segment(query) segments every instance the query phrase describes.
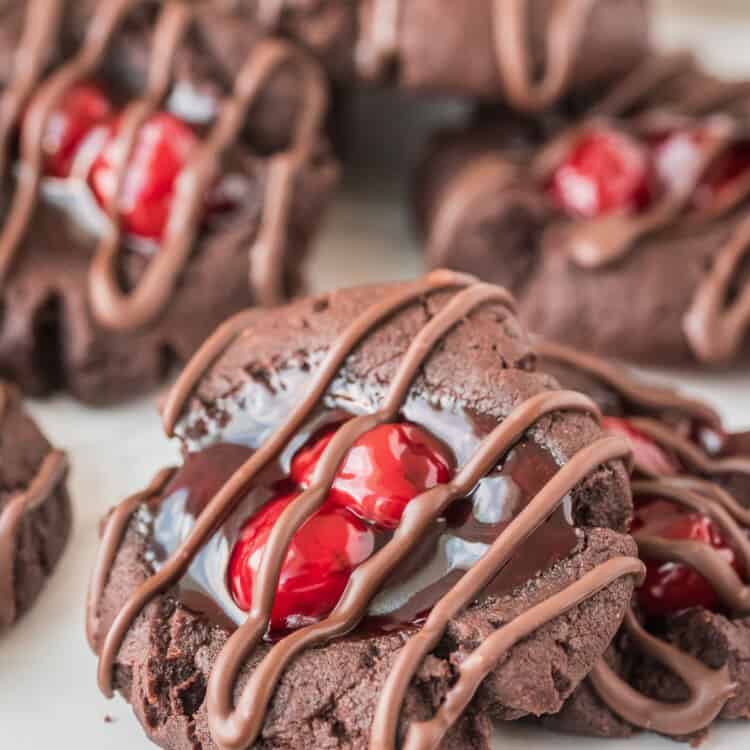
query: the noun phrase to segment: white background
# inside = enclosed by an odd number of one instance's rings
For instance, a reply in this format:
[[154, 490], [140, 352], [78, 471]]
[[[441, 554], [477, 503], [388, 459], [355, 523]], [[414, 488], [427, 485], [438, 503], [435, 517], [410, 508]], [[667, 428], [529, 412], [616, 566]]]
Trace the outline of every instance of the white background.
[[[89, 411], [64, 398], [32, 405], [33, 412], [55, 443], [70, 452], [73, 462], [71, 482], [76, 514], [74, 534], [62, 563], [33, 611], [0, 642], [0, 750], [44, 750], [50, 746], [81, 749], [146, 750], [150, 746], [127, 706], [119, 700], [108, 702], [99, 694], [95, 682], [95, 660], [84, 643], [83, 605], [88, 577], [97, 546], [97, 522], [108, 507], [147, 483], [154, 471], [174, 459], [177, 451], [164, 438], [155, 412], [156, 396], [123, 407], [102, 411]], [[411, 158], [412, 146], [423, 129], [400, 117], [397, 131], [392, 115], [374, 124], [372, 107], [364, 119], [368, 125], [361, 150], [369, 155], [355, 175], [351, 173], [317, 250], [311, 274], [316, 290], [362, 281], [410, 277], [421, 271], [421, 261], [404, 205], [408, 186], [393, 176]], [[728, 73], [750, 70], [750, 9], [745, 2], [727, 3], [726, 17], [701, 8], [717, 8], [721, 3], [663, 0], [657, 31], [666, 44], [693, 43], [713, 67]], [[715, 401], [732, 427], [750, 426], [750, 388], [739, 373], [702, 376], [673, 373], [656, 374]], [[670, 742], [650, 736], [619, 742], [567, 738], [527, 727], [509, 726], [497, 730], [497, 748], [555, 748], [655, 750], [678, 747]], [[735, 725], [716, 728], [704, 747], [708, 750], [747, 747], [750, 727]], [[434, 105], [419, 112], [420, 123], [435, 116]], [[401, 144], [397, 158], [393, 158], [395, 137]], [[392, 154], [389, 159], [381, 160], [384, 149]]]

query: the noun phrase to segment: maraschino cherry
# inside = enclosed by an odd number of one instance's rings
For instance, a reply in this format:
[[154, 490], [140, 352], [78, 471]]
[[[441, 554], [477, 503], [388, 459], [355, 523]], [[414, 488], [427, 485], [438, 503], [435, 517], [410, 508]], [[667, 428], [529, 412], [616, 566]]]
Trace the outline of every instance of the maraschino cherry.
[[[645, 559], [647, 575], [637, 594], [639, 603], [647, 617], [660, 617], [698, 606], [713, 609], [719, 608], [720, 601], [711, 584], [691, 567], [680, 562], [662, 562]], [[696, 512], [686, 512], [674, 503], [659, 498], [640, 503], [636, 509], [631, 532], [672, 540], [698, 542], [712, 547], [741, 574], [741, 568], [735, 552], [726, 542], [719, 528], [709, 517]]]
[[112, 108], [108, 99], [98, 86], [88, 83], [80, 83], [67, 91], [61, 101], [48, 118], [44, 132], [42, 143], [44, 158], [45, 174], [62, 179], [68, 177], [79, 148], [87, 136], [94, 128], [103, 124], [112, 116]]
[[552, 173], [547, 186], [548, 193], [560, 208], [573, 216], [590, 219], [618, 210], [640, 210], [648, 204], [651, 198], [651, 177], [649, 149], [634, 138], [623, 132], [602, 128], [590, 131], [578, 140], [567, 157]]
[[[358, 439], [348, 453], [338, 471], [329, 495], [330, 501], [347, 508], [365, 520], [385, 528], [395, 528], [400, 522], [406, 505], [417, 495], [437, 485], [450, 482], [452, 472], [450, 458], [437, 440], [415, 425], [408, 423], [379, 425]], [[306, 486], [319, 459], [335, 432], [334, 428], [325, 431], [299, 452], [292, 461], [291, 476], [301, 486]]]
[[[344, 458], [325, 504], [296, 532], [283, 565], [271, 617], [271, 630], [288, 630], [322, 618], [330, 613], [342, 595], [352, 571], [374, 552], [378, 529], [390, 529], [398, 525], [407, 504], [419, 494], [452, 478], [452, 464], [445, 447], [419, 427], [409, 423], [380, 425], [359, 438]], [[247, 611], [252, 605], [252, 585], [271, 530], [285, 508], [309, 485], [318, 461], [340, 424], [317, 433], [294, 457], [285, 489], [246, 522], [231, 556], [228, 575], [230, 590], [239, 607]]]
[[648, 208], [659, 193], [676, 194], [695, 185], [689, 202], [692, 209], [706, 210], [719, 198], [721, 193], [750, 171], [750, 142], [744, 141], [734, 143], [720, 153], [704, 174], [704, 146], [708, 137], [708, 130], [700, 128], [651, 133], [639, 139], [615, 129], [602, 127], [591, 130], [578, 139], [564, 160], [554, 170], [547, 184], [547, 193], [562, 210], [574, 217], [592, 219], [615, 211], [638, 212]]
[[671, 476], [680, 472], [680, 465], [678, 461], [646, 435], [633, 426], [628, 419], [614, 417], [603, 417], [602, 422], [602, 427], [607, 433], [627, 438], [631, 444], [636, 464], [649, 470], [654, 476]]
[[[159, 241], [162, 237], [171, 211], [177, 180], [198, 141], [197, 136], [189, 126], [171, 114], [164, 112], [159, 112], [149, 117], [140, 129], [131, 153], [119, 198], [119, 214], [125, 231], [131, 235]], [[89, 184], [100, 205], [107, 206], [116, 188], [115, 171], [122, 143], [118, 136], [119, 124], [116, 120], [109, 126], [107, 140], [92, 166], [89, 175]]]
[[[342, 507], [326, 504], [300, 528], [293, 538], [282, 567], [271, 616], [271, 629], [275, 631], [289, 630], [318, 620], [332, 611], [342, 594], [353, 570], [374, 552], [375, 540], [373, 530]], [[232, 594], [238, 606], [245, 611], [251, 609], [253, 583], [272, 529], [286, 507], [297, 497], [299, 493], [277, 496], [251, 518], [242, 530], [231, 557], [229, 567], [229, 580]]]

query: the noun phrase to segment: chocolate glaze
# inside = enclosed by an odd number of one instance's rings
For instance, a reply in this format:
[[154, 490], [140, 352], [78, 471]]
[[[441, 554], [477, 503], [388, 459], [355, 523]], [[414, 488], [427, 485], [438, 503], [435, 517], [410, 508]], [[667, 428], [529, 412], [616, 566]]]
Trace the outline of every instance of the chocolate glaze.
[[[649, 385], [611, 362], [542, 340], [535, 340], [535, 348], [546, 362], [561, 365], [600, 383], [616, 394], [618, 410], [624, 410], [630, 424], [680, 460], [689, 475], [654, 478], [649, 467], [636, 464], [636, 473], [650, 478], [633, 481], [634, 496], [663, 498], [712, 518], [735, 551], [745, 571], [750, 570], [750, 544], [747, 533], [750, 523], [750, 511], [717, 483], [750, 476], [750, 453], [745, 453], [746, 433], [727, 437], [713, 456], [686, 435], [684, 426], [699, 423], [720, 431], [721, 421], [717, 414], [705, 404], [682, 396], [673, 389]], [[664, 704], [639, 693], [624, 681], [602, 660], [589, 677], [599, 696], [612, 711], [636, 726], [675, 736], [689, 735], [701, 730], [716, 718], [734, 689], [727, 666], [716, 671], [647, 632], [632, 612], [626, 617], [625, 628], [635, 645], [679, 675], [691, 691], [689, 700], [681, 704]], [[637, 533], [634, 537], [642, 557], [655, 560], [683, 562], [698, 571], [713, 587], [726, 609], [738, 616], [746, 616], [750, 610], [750, 590], [731, 566], [712, 547], [692, 542], [668, 540]], [[561, 381], [569, 380], [563, 372]]]
[[[503, 188], [503, 195], [516, 196], [525, 205], [532, 205], [542, 224], [551, 211], [538, 208], [544, 202], [542, 185], [585, 130], [614, 121], [614, 126], [641, 137], [671, 129], [700, 130], [704, 136], [698, 146], [701, 155], [690, 176], [681, 185], [668, 187], [643, 213], [612, 212], [596, 218], [564, 221], [561, 241], [572, 262], [588, 270], [615, 263], [636, 249], [640, 240], [682, 223], [696, 231], [732, 216], [737, 222], [732, 236], [698, 286], [683, 320], [683, 331], [697, 359], [712, 363], [730, 360], [743, 346], [750, 324], [750, 288], [746, 285], [735, 295], [732, 290], [750, 250], [750, 219], [742, 206], [750, 196], [750, 174], [734, 181], [708, 209], [694, 209], [690, 199], [707, 170], [735, 143], [746, 138], [746, 113], [731, 111], [739, 94], [750, 95], [750, 84], [718, 82], [699, 96], [684, 95], [680, 100], [644, 110], [643, 103], [686, 72], [696, 69], [690, 56], [679, 54], [651, 57], [608, 91], [604, 98], [590, 106], [573, 125], [556, 134], [528, 163], [528, 145], [489, 149], [456, 174], [440, 194], [430, 220], [430, 242], [435, 257], [446, 257], [445, 249], [450, 247], [465, 211], [481, 197]], [[501, 5], [510, 10], [516, 2]]]
[[[294, 183], [300, 168], [310, 160], [327, 104], [327, 88], [319, 69], [294, 47], [278, 40], [266, 40], [255, 47], [237, 76], [233, 88], [204, 139], [189, 160], [177, 184], [173, 208], [159, 252], [153, 257], [137, 287], [125, 293], [117, 281], [118, 260], [124, 243], [115, 198], [107, 208], [109, 222], [92, 261], [90, 276], [90, 300], [93, 314], [100, 325], [119, 331], [131, 331], [152, 323], [164, 309], [190, 257], [206, 190], [217, 176], [222, 153], [238, 138], [248, 113], [266, 83], [281, 66], [293, 65], [298, 72], [303, 101], [295, 138], [288, 149], [271, 157], [260, 227], [250, 252], [252, 258], [250, 284], [258, 303], [272, 304], [283, 299], [281, 253]], [[141, 0], [114, 0], [96, 5], [87, 34], [77, 54], [42, 82], [29, 102], [21, 131], [20, 158], [16, 190], [0, 236], [0, 280], [7, 278], [30, 223], [43, 176], [43, 136], [49, 117], [70, 87], [96, 73], [114, 35]], [[190, 29], [197, 5], [180, 0], [163, 3], [155, 29], [146, 87], [142, 97], [132, 101], [123, 113], [121, 136], [123, 147], [115, 176], [116, 185], [122, 187], [130, 154], [143, 124], [169, 93], [175, 56]], [[52, 40], [60, 34], [60, 2], [33, 2], [29, 4], [25, 31], [17, 53], [20, 64], [3, 98], [0, 122], [0, 148], [4, 143], [47, 59]]]
[[[275, 644], [255, 670], [239, 695], [235, 696], [236, 679], [246, 659], [266, 633], [281, 566], [293, 534], [323, 504], [340, 463], [355, 440], [374, 426], [399, 419], [411, 385], [425, 359], [442, 338], [472, 312], [491, 302], [512, 308], [513, 301], [506, 291], [461, 275], [442, 271], [396, 290], [355, 318], [330, 349], [286, 416], [259, 443], [244, 449], [254, 451], [209, 500], [177, 548], [123, 606], [100, 644], [99, 684], [108, 696], [112, 694], [112, 665], [134, 619], [153, 596], [180, 582], [219, 529], [230, 519], [251, 488], [261, 486], [263, 474], [284, 461], [300, 430], [314, 417], [338, 371], [357, 344], [394, 313], [430, 293], [453, 290], [453, 298], [412, 340], [378, 412], [360, 414], [340, 425], [317, 464], [309, 486], [282, 514], [271, 533], [254, 584], [251, 611], [230, 636], [217, 658], [207, 686], [209, 724], [214, 742], [223, 749], [250, 747], [259, 735], [274, 688], [289, 662], [301, 650], [351, 632], [366, 616], [368, 605], [453, 502], [468, 497], [480, 481], [506, 460], [516, 444], [520, 452], [525, 433], [543, 416], [562, 410], [584, 411], [595, 416], [599, 413], [590, 399], [569, 391], [548, 391], [527, 400], [480, 438], [452, 481], [423, 493], [407, 506], [401, 524], [373, 556], [353, 572], [348, 587], [331, 615], [318, 623], [296, 630]], [[565, 504], [568, 493], [599, 465], [630, 456], [625, 440], [605, 436], [579, 452], [550, 476], [538, 478], [543, 485], [509, 522], [478, 561], [436, 603], [420, 631], [407, 642], [381, 694], [371, 735], [372, 748], [393, 748], [403, 695], [414, 673], [454, 615], [482, 595], [534, 533]], [[491, 654], [495, 660], [523, 636], [597, 592], [617, 577], [642, 574], [643, 567], [633, 558], [615, 558], [541, 606], [526, 612], [504, 627], [501, 642], [492, 641]], [[241, 335], [249, 320], [240, 316], [226, 325], [204, 347], [176, 385], [165, 407], [165, 426], [171, 433], [186, 401], [205, 369], [237, 335]], [[446, 712], [474, 693], [484, 676], [481, 670], [467, 670], [449, 695]], [[436, 747], [436, 736], [453, 723], [456, 715], [439, 713], [437, 732], [415, 725], [413, 748]], [[111, 560], [123, 533], [117, 520], [105, 532], [104, 560]], [[96, 600], [89, 599], [89, 618], [95, 617]], [[569, 527], [567, 539], [562, 551], [576, 539]], [[477, 658], [487, 665], [483, 653]]]
[[[14, 574], [16, 559], [16, 542], [19, 526], [24, 516], [42, 505], [56, 490], [67, 474], [68, 464], [64, 453], [54, 450], [47, 455], [40, 466], [36, 475], [27, 488], [11, 497], [0, 512], [0, 629], [9, 626], [16, 618], [16, 595], [14, 583]], [[8, 406], [7, 386], [0, 384], [0, 420]]]
[[[508, 455], [505, 461], [479, 482], [466, 499], [456, 501], [427, 531], [423, 541], [386, 581], [360, 626], [368, 630], [391, 630], [420, 620], [452, 588], [462, 573], [487, 548], [557, 471], [557, 465], [549, 454], [531, 442], [521, 442]], [[236, 437], [241, 443], [218, 442], [187, 455], [185, 463], [160, 493], [162, 499], [152, 506], [152, 533], [155, 550], [154, 568], [158, 569], [177, 549], [209, 501], [238, 468], [252, 455], [258, 432], [234, 421], [230, 435], [224, 433], [223, 440]], [[177, 596], [185, 606], [232, 630], [246, 617], [235, 604], [226, 586], [226, 569], [243, 523], [271, 498], [288, 471], [290, 456], [285, 454], [276, 466], [269, 466], [250, 491], [194, 559], [188, 571], [177, 584]], [[483, 592], [483, 597], [503, 595], [571, 553], [579, 541], [570, 517], [570, 510], [565, 504], [553, 513], [549, 520], [535, 532], [523, 556], [515, 556]], [[474, 429], [470, 414], [447, 420], [445, 432], [473, 435], [470, 444], [457, 446], [458, 450], [474, 450], [490, 429]], [[418, 415], [436, 410], [420, 401], [410, 400], [401, 413], [406, 420], [426, 426]], [[343, 414], [337, 411], [323, 413], [298, 434], [297, 444], [315, 432], [322, 421], [340, 422]], [[393, 538], [393, 533], [375, 529], [377, 550], [383, 547]], [[258, 404], [259, 397], [248, 391], [242, 395]], [[430, 414], [427, 422], [433, 424], [441, 415]], [[280, 394], [265, 395], [269, 399], [279, 398]], [[258, 383], [257, 390], [264, 391], [266, 387]]]

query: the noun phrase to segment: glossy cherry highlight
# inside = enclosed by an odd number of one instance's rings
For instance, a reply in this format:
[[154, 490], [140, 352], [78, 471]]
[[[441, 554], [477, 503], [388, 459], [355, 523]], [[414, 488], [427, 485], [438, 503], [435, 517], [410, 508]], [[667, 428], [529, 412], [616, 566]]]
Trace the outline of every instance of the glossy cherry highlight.
[[[418, 426], [408, 423], [380, 425], [358, 439], [345, 457], [337, 473], [329, 495], [329, 501], [347, 508], [365, 520], [385, 528], [395, 528], [400, 522], [405, 508], [414, 497], [437, 485], [449, 482], [452, 477], [452, 463], [447, 451], [439, 442]], [[317, 436], [294, 457], [291, 470], [292, 479], [301, 486], [307, 486], [319, 459], [335, 432], [335, 426]]]
[[[716, 610], [720, 607], [719, 598], [709, 582], [689, 566], [678, 562], [662, 562], [645, 559], [647, 574], [644, 582], [637, 594], [640, 605], [646, 615], [652, 617], [660, 617], [698, 606]], [[700, 542], [713, 548], [741, 574], [741, 568], [734, 550], [726, 542], [718, 526], [708, 516], [695, 512], [687, 512], [667, 500], [654, 499], [638, 504], [631, 532], [671, 540]]]
[[[375, 548], [374, 532], [365, 524], [343, 508], [327, 504], [300, 528], [293, 538], [282, 567], [271, 616], [271, 630], [286, 631], [320, 620], [331, 612], [342, 595], [352, 571], [372, 554]], [[243, 528], [231, 556], [228, 575], [231, 592], [237, 605], [245, 611], [251, 609], [253, 584], [272, 529], [287, 506], [298, 497], [298, 492], [276, 497], [250, 518]]]
[[[154, 240], [161, 240], [169, 218], [177, 181], [198, 141], [197, 136], [189, 126], [169, 113], [160, 112], [151, 116], [140, 129], [129, 160], [118, 202], [119, 214], [125, 231], [133, 235]], [[92, 166], [89, 175], [89, 185], [101, 206], [108, 206], [116, 189], [116, 168], [123, 145], [119, 136], [119, 124], [116, 120], [109, 128], [107, 140]]]

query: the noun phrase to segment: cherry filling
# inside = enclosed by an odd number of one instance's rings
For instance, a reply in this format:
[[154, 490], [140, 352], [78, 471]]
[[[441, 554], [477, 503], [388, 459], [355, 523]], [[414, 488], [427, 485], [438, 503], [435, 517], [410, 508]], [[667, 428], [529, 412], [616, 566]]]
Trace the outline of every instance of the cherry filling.
[[705, 130], [679, 131], [651, 134], [640, 139], [612, 128], [592, 129], [582, 136], [548, 178], [545, 189], [555, 205], [572, 217], [590, 219], [614, 212], [637, 213], [649, 209], [658, 198], [666, 193], [678, 192], [698, 180], [690, 200], [691, 208], [700, 210], [708, 208], [727, 190], [750, 171], [750, 142], [737, 142], [724, 149], [705, 173], [700, 175], [704, 146], [708, 135]]
[[73, 162], [81, 144], [94, 128], [106, 122], [112, 116], [112, 106], [104, 93], [97, 85], [85, 83], [76, 85], [67, 92], [57, 109], [53, 111], [47, 122], [42, 141], [44, 156], [45, 172], [53, 177], [64, 178], [69, 176]]
[[[271, 617], [271, 630], [287, 630], [323, 618], [332, 611], [342, 594], [353, 570], [374, 552], [377, 528], [393, 528], [398, 525], [406, 505], [418, 495], [436, 485], [450, 481], [452, 474], [451, 462], [445, 449], [421, 428], [409, 423], [381, 425], [360, 437], [344, 458], [326, 502], [295, 534], [282, 567]], [[317, 435], [296, 454], [292, 462], [290, 478], [296, 490], [278, 494], [244, 524], [230, 559], [228, 581], [234, 601], [243, 611], [252, 607], [252, 588], [271, 530], [284, 510], [309, 483], [320, 457], [338, 428], [332, 427]]]
[[[341, 507], [327, 503], [294, 535], [282, 568], [271, 614], [271, 629], [276, 631], [293, 629], [318, 620], [330, 613], [342, 595], [352, 571], [373, 553], [375, 546], [375, 535], [367, 525]], [[298, 497], [299, 492], [276, 497], [249, 520], [242, 530], [230, 560], [229, 581], [237, 605], [245, 611], [251, 608], [253, 583], [272, 529], [287, 506]]]
[[[700, 606], [709, 609], [720, 609], [721, 603], [711, 584], [690, 566], [679, 562], [665, 562], [644, 558], [647, 570], [646, 578], [637, 593], [638, 602], [647, 617], [661, 617], [694, 607]], [[677, 504], [664, 499], [649, 498], [637, 501], [631, 532], [668, 540], [698, 542], [713, 547], [742, 575], [742, 569], [735, 551], [726, 541], [720, 529], [712, 519], [700, 513], [686, 510]], [[626, 437], [631, 442], [637, 466], [648, 469], [655, 476], [668, 476], [678, 474], [682, 469], [678, 460], [623, 418], [605, 417], [602, 421], [603, 428], [608, 432]], [[726, 442], [726, 435], [711, 428], [692, 425], [690, 437], [698, 446], [709, 440]]]
[[[129, 158], [118, 201], [118, 212], [125, 232], [133, 236], [155, 241], [162, 239], [170, 216], [178, 179], [199, 141], [197, 133], [182, 120], [167, 112], [160, 111], [151, 115], [139, 130]], [[105, 93], [95, 84], [85, 83], [72, 86], [49, 117], [43, 137], [45, 175], [58, 178], [67, 178], [82, 148], [96, 149], [88, 164], [85, 178], [100, 207], [107, 208], [116, 190], [115, 172], [123, 144], [119, 136], [120, 118]], [[206, 197], [204, 208], [212, 211], [227, 208], [224, 204], [213, 206], [213, 192]], [[95, 133], [102, 136], [95, 141], [88, 138]]]
[[[385, 528], [394, 528], [398, 526], [406, 506], [415, 496], [437, 485], [449, 482], [452, 474], [451, 462], [445, 450], [438, 441], [412, 423], [381, 425], [368, 432], [356, 441], [339, 468], [329, 494], [329, 500], [348, 509], [366, 521]], [[327, 430], [302, 449], [292, 461], [291, 476], [302, 487], [308, 486], [313, 472], [320, 457], [335, 433], [336, 427]]]
[[[720, 609], [720, 601], [711, 584], [691, 567], [680, 562], [662, 562], [645, 559], [647, 574], [643, 584], [637, 593], [639, 603], [646, 615], [652, 617], [660, 617], [698, 606], [710, 609]], [[687, 512], [675, 504], [661, 499], [645, 500], [637, 505], [631, 532], [672, 540], [698, 542], [712, 547], [742, 575], [742, 570], [735, 551], [728, 545], [716, 524], [705, 515], [695, 512]]]
[[556, 204], [575, 217], [592, 218], [621, 209], [640, 210], [646, 207], [651, 199], [651, 186], [650, 162], [648, 148], [629, 135], [611, 129], [589, 132], [576, 143], [567, 157], [552, 173], [547, 188], [548, 192]]
[[[160, 240], [167, 226], [178, 177], [184, 168], [190, 154], [199, 142], [191, 127], [167, 112], [158, 112], [148, 118], [139, 131], [131, 153], [119, 197], [118, 209], [125, 231], [133, 235], [156, 240]], [[89, 184], [100, 205], [104, 207], [111, 201], [116, 189], [116, 171], [122, 144], [119, 134], [120, 122], [116, 120], [108, 125], [106, 142], [93, 163], [88, 178]]]

